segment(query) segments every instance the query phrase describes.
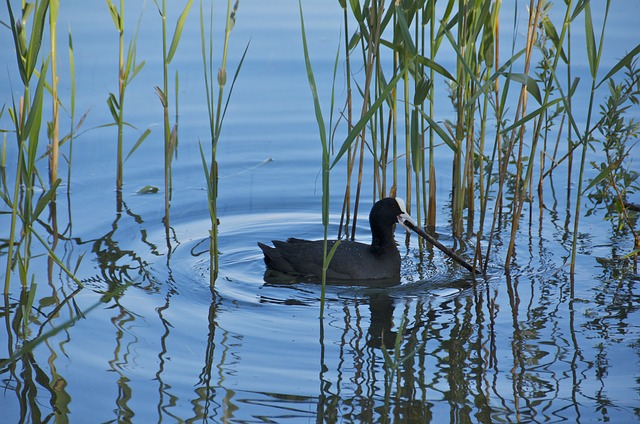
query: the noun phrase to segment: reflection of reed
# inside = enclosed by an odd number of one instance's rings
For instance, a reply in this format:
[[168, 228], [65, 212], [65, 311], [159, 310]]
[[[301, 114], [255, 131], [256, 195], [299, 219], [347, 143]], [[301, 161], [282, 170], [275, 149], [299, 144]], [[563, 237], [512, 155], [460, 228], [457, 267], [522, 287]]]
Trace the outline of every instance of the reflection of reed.
[[[222, 334], [219, 343], [222, 348], [219, 361], [216, 361], [216, 332], [218, 328], [217, 315], [221, 301], [212, 288], [212, 298], [209, 308], [207, 341], [203, 367], [198, 377], [195, 391], [197, 398], [192, 399], [194, 415], [188, 422], [193, 422], [212, 417], [224, 417], [225, 422], [237, 408], [233, 403], [233, 399], [235, 392], [224, 388], [225, 377], [223, 372], [230, 350], [228, 332], [221, 328]], [[217, 400], [216, 394], [225, 391], [221, 401]], [[214, 367], [218, 372], [218, 380], [214, 382]]]
[[158, 420], [160, 421], [163, 415], [170, 417], [177, 418], [172, 413], [171, 408], [175, 406], [175, 401], [177, 397], [171, 393], [171, 386], [164, 381], [165, 363], [168, 354], [167, 341], [170, 334], [171, 324], [164, 316], [164, 312], [169, 309], [171, 295], [170, 290], [165, 296], [165, 304], [155, 309], [157, 313], [163, 329], [163, 332], [160, 338], [160, 351], [157, 356], [158, 358], [158, 369], [155, 375], [155, 379], [158, 384], [158, 391], [157, 406]]
[[[158, 285], [159, 283], [149, 270], [147, 261], [135, 249], [123, 249], [118, 242], [117, 237], [120, 221], [124, 217], [130, 217], [140, 228], [139, 233], [140, 241], [147, 246], [151, 255], [160, 257], [161, 253], [156, 245], [148, 239], [146, 230], [143, 226], [144, 222], [141, 216], [134, 213], [127, 207], [126, 202], [121, 202], [125, 214], [117, 213], [109, 232], [97, 239], [78, 241], [80, 245], [88, 243], [92, 244], [92, 251], [99, 266], [101, 277], [97, 279], [106, 282], [111, 289], [131, 280], [147, 282], [149, 286], [142, 286], [139, 282], [135, 285], [148, 289]], [[128, 224], [125, 231], [130, 232]], [[133, 272], [138, 275], [129, 275]]]
[[[123, 202], [126, 215], [117, 214], [110, 231], [100, 238], [89, 240], [73, 239], [60, 235], [66, 246], [90, 244], [100, 269], [100, 275], [84, 281], [99, 281], [107, 284], [102, 299], [83, 310], [76, 304], [76, 297], [83, 289], [82, 285], [67, 295], [65, 291], [66, 285], [62, 284], [57, 288], [53, 281], [53, 275], [49, 273], [49, 284], [53, 293], [49, 296], [44, 296], [35, 301], [35, 286], [23, 289], [18, 300], [12, 304], [7, 292], [4, 296], [4, 311], [7, 340], [7, 350], [9, 358], [0, 362], [0, 374], [8, 373], [15, 384], [11, 386], [4, 384], [5, 388], [10, 388], [15, 392], [20, 404], [25, 406], [20, 412], [22, 418], [41, 417], [37, 423], [51, 418], [42, 417], [40, 412], [43, 392], [48, 393], [49, 402], [54, 408], [55, 416], [68, 416], [71, 397], [66, 390], [66, 378], [57, 371], [58, 352], [64, 352], [64, 345], [72, 339], [69, 330], [79, 319], [84, 317], [96, 307], [113, 302], [120, 313], [111, 320], [117, 329], [114, 357], [109, 363], [112, 370], [120, 375], [118, 382], [117, 413], [123, 420], [133, 416], [134, 412], [127, 406], [132, 394], [128, 379], [122, 371], [122, 365], [129, 363], [127, 358], [120, 358], [124, 326], [135, 316], [119, 303], [118, 296], [128, 288], [132, 280], [148, 281], [147, 289], [159, 285], [148, 269], [148, 263], [134, 250], [122, 249], [117, 240], [119, 226], [123, 217], [132, 217], [135, 223], [143, 224], [142, 217], [131, 212]], [[38, 365], [33, 349], [44, 342], [50, 353], [47, 360], [50, 375]], [[154, 244], [147, 240], [146, 230], [142, 229], [140, 235], [142, 242], [150, 247], [151, 253], [159, 254]], [[58, 342], [58, 348], [54, 348], [51, 341], [55, 335], [63, 331], [68, 335]], [[79, 255], [74, 274], [80, 265], [83, 254]], [[41, 223], [48, 232], [54, 231], [45, 224]], [[67, 259], [68, 268], [73, 269], [69, 264], [70, 255]], [[72, 252], [72, 247], [67, 247], [68, 252]], [[138, 276], [131, 275], [133, 269]]]
[[[495, 337], [496, 293], [479, 286], [459, 296], [434, 302], [428, 297], [421, 297], [412, 302], [405, 302], [401, 311], [396, 311], [396, 301], [387, 291], [371, 292], [363, 303], [361, 298], [344, 306], [328, 318], [340, 315], [339, 319], [329, 321], [328, 329], [335, 328], [340, 322], [339, 358], [326, 357], [321, 353], [320, 391], [317, 404], [318, 419], [327, 422], [427, 422], [443, 413], [443, 400], [448, 406], [447, 412], [453, 422], [491, 421], [492, 414], [496, 411], [495, 399], [502, 399], [502, 409], [508, 413], [516, 410], [514, 391], [507, 395], [497, 379], [491, 380], [491, 374], [497, 375], [498, 367], [497, 345]], [[516, 395], [521, 397], [527, 390], [513, 378]], [[398, 312], [408, 324], [398, 329]], [[468, 287], [468, 281], [452, 283], [452, 287]], [[327, 338], [321, 338], [320, 352], [325, 352], [324, 342]], [[387, 349], [391, 357], [385, 360], [382, 349]], [[399, 340], [394, 349], [393, 341]], [[364, 313], [364, 307], [368, 308], [368, 314]], [[533, 410], [530, 404], [526, 409]]]
[[118, 422], [130, 422], [135, 414], [133, 410], [129, 407], [129, 402], [132, 398], [132, 389], [129, 383], [129, 379], [123, 369], [129, 364], [129, 356], [133, 349], [131, 348], [138, 343], [138, 338], [132, 335], [132, 340], [123, 346], [124, 337], [127, 332], [125, 328], [136, 320], [135, 315], [130, 312], [116, 300], [116, 304], [119, 311], [117, 315], [111, 318], [111, 322], [115, 328], [115, 344], [114, 348], [113, 359], [108, 362], [111, 370], [118, 375], [117, 384], [117, 396], [115, 400], [117, 407], [115, 412]]

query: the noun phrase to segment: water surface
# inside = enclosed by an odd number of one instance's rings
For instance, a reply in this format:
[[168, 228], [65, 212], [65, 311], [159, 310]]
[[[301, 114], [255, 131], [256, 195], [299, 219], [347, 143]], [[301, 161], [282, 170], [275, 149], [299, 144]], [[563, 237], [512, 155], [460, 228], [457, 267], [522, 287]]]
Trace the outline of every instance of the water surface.
[[[24, 342], [58, 327], [64, 328], [18, 360], [15, 367], [2, 369], [1, 409], [7, 422], [33, 421], [112, 422], [204, 421], [209, 422], [551, 422], [639, 421], [640, 323], [638, 277], [617, 259], [632, 247], [631, 236], [614, 232], [601, 209], [581, 221], [576, 273], [569, 274], [573, 204], [566, 197], [566, 188], [577, 184], [558, 172], [545, 190], [544, 207], [533, 202], [522, 219], [513, 266], [508, 274], [498, 259], [504, 257], [510, 229], [501, 229], [496, 242], [495, 259], [486, 276], [473, 278], [438, 251], [420, 251], [415, 236], [408, 241], [397, 231], [403, 263], [401, 284], [391, 287], [328, 286], [323, 319], [319, 319], [321, 286], [311, 283], [272, 285], [263, 280], [265, 268], [256, 242], [288, 237], [321, 238], [320, 148], [302, 55], [297, 4], [285, 1], [242, 1], [232, 39], [230, 62], [235, 64], [249, 41], [249, 52], [233, 97], [219, 148], [220, 180], [220, 275], [213, 292], [209, 286], [208, 208], [198, 143], [206, 144], [208, 131], [200, 55], [197, 8], [192, 10], [174, 66], [180, 77], [180, 148], [173, 169], [173, 193], [169, 236], [163, 223], [162, 110], [152, 86], [160, 84], [159, 19], [153, 3], [145, 5], [137, 54], [148, 63], [127, 93], [126, 118], [141, 130], [150, 127], [153, 135], [125, 164], [124, 210], [117, 212], [115, 190], [115, 128], [95, 128], [111, 120], [105, 101], [109, 91], [116, 91], [117, 37], [105, 6], [82, 2], [62, 6], [59, 28], [72, 27], [78, 75], [78, 110], [90, 110], [84, 132], [75, 142], [67, 209], [63, 195], [59, 221], [72, 223], [71, 233], [56, 249], [71, 268], [84, 255], [76, 273], [86, 288], [81, 290], [57, 268], [49, 279], [43, 255], [31, 262], [37, 288], [32, 320], [25, 332], [15, 325], [22, 293], [16, 276], [2, 307], [1, 357], [6, 358]], [[309, 41], [317, 77], [328, 105], [332, 66], [340, 36], [341, 12], [337, 3], [304, 2]], [[635, 1], [614, 4], [604, 69], [638, 43], [630, 17], [640, 13]], [[448, 226], [450, 155], [439, 155], [438, 201], [442, 211], [436, 228], [444, 244], [455, 245]], [[333, 175], [331, 235], [337, 233], [345, 170], [338, 167]], [[4, 42], [0, 55], [16, 85], [13, 53]], [[17, 150], [8, 134], [8, 175], [12, 175]], [[368, 242], [369, 233], [362, 214], [357, 238]], [[136, 192], [147, 184], [161, 188], [158, 194], [140, 195]], [[397, 339], [399, 347], [394, 367], [386, 361]], [[141, 3], [130, 4], [127, 19], [136, 20]], [[121, 286], [120, 296], [104, 300], [103, 295]], [[8, 81], [0, 83], [3, 94], [15, 91]], [[370, 207], [372, 194], [363, 195], [364, 209]], [[63, 92], [68, 94], [68, 81], [61, 81]], [[138, 133], [129, 131], [131, 146]]]

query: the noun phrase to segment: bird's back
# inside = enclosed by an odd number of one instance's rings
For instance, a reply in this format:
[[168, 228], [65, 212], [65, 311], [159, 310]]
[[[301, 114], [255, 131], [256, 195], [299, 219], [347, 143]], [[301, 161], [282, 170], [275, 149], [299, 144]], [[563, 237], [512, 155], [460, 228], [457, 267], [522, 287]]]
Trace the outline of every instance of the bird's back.
[[[342, 240], [337, 248], [327, 270], [327, 278], [331, 280], [364, 280], [399, 279], [400, 271], [400, 256], [398, 250], [394, 246], [376, 254], [369, 245], [357, 242]], [[324, 240], [311, 241], [291, 238], [286, 241], [273, 241], [274, 247], [258, 243], [264, 254], [266, 264], [269, 268], [286, 274], [320, 278], [322, 274]], [[336, 241], [328, 241], [327, 249], [328, 253], [336, 242]]]

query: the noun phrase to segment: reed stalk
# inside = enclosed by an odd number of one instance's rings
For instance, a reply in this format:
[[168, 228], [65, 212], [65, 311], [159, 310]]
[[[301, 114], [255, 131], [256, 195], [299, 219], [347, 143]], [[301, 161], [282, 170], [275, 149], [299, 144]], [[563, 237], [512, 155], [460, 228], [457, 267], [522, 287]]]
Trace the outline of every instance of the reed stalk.
[[[202, 0], [200, 4], [200, 21], [201, 49], [210, 133], [210, 140], [211, 152], [209, 165], [207, 163], [203, 149], [200, 144], [201, 159], [206, 180], [209, 211], [211, 226], [209, 237], [210, 241], [210, 286], [214, 287], [219, 271], [218, 223], [217, 209], [218, 179], [217, 148], [224, 120], [234, 86], [247, 53], [249, 45], [247, 44], [233, 77], [229, 91], [224, 102], [224, 92], [227, 82], [227, 58], [229, 43], [229, 37], [235, 23], [239, 0], [232, 5], [232, 0], [228, 0], [225, 24], [225, 32], [222, 49], [221, 65], [216, 74], [213, 66], [214, 62], [213, 49], [214, 42], [213, 31], [213, 4], [211, 7], [209, 17], [209, 33], [206, 33]], [[214, 77], [217, 84], [217, 91], [214, 82]]]
[[[7, 0], [7, 7], [9, 14], [9, 26], [12, 34], [17, 60], [17, 65], [23, 86], [23, 94], [16, 105], [15, 97], [8, 111], [14, 126], [18, 150], [15, 182], [13, 196], [9, 193], [1, 195], [3, 200], [11, 210], [10, 227], [8, 237], [7, 260], [5, 277], [4, 292], [8, 293], [10, 286], [10, 280], [13, 267], [17, 267], [19, 277], [23, 288], [27, 287], [32, 241], [31, 225], [38, 217], [46, 205], [43, 200], [51, 199], [58, 184], [54, 181], [50, 183], [50, 187], [37, 201], [34, 199], [36, 179], [40, 180], [36, 166], [46, 79], [46, 74], [49, 67], [49, 60], [44, 61], [38, 74], [37, 85], [32, 98], [30, 91], [31, 80], [36, 68], [46, 23], [49, 4], [48, 0], [25, 5], [22, 9], [22, 15], [15, 19], [10, 2]], [[27, 34], [27, 28], [25, 24], [29, 19], [32, 11], [31, 34]], [[22, 222], [20, 238], [16, 234], [18, 219]]]
[[[118, 90], [117, 95], [110, 91], [107, 101], [114, 123], [117, 128], [116, 169], [116, 212], [122, 212], [122, 189], [124, 182], [124, 136], [124, 126], [135, 127], [125, 121], [124, 112], [126, 92], [128, 86], [145, 65], [145, 61], [137, 63], [137, 38], [142, 16], [141, 14], [133, 35], [129, 41], [128, 46], [125, 50], [125, 5], [124, 0], [120, 0], [119, 8], [110, 0], [105, 0], [118, 34]], [[127, 158], [138, 148], [151, 132], [148, 128], [139, 137], [128, 154]]]
[[[343, 10], [344, 40], [345, 62], [346, 101], [346, 122], [347, 128], [351, 129], [353, 120], [353, 113], [351, 79], [351, 68], [349, 32], [349, 17], [347, 7], [346, 0], [339, 0], [339, 4]], [[352, 166], [351, 165], [352, 150], [350, 147], [347, 153], [347, 177], [345, 183], [345, 190], [340, 222], [338, 230], [338, 238], [341, 238], [343, 229], [347, 238], [349, 234], [350, 206], [350, 191]]]
[[[378, 3], [374, 2], [370, 10], [369, 23], [369, 29], [366, 33], [367, 44], [365, 64], [365, 80], [363, 88], [363, 98], [361, 110], [361, 118], [367, 114], [370, 107], [369, 103], [372, 83], [374, 79], [375, 62], [380, 33], [380, 22], [381, 18], [377, 6]], [[351, 233], [351, 240], [355, 238], [360, 200], [364, 171], [365, 143], [368, 125], [363, 125], [358, 136], [358, 143], [356, 148], [358, 159], [358, 168]], [[367, 121], [370, 122], [375, 114], [375, 110]], [[375, 124], [371, 127], [375, 128]]]
[[[312, 95], [316, 120], [319, 132], [319, 136], [322, 149], [322, 213], [323, 235], [323, 262], [321, 278], [321, 294], [320, 315], [321, 323], [324, 314], [324, 310], [326, 289], [326, 273], [333, 255], [340, 243], [340, 241], [335, 242], [330, 250], [328, 244], [328, 235], [330, 208], [330, 190], [331, 151], [330, 134], [334, 134], [325, 125], [325, 121], [319, 99], [318, 92], [308, 50], [304, 21], [304, 17], [301, 0], [299, 0], [299, 8], [303, 48], [306, 71], [310, 89]], [[331, 98], [330, 111], [333, 112], [334, 103], [335, 83], [339, 53], [339, 48], [334, 64], [333, 82], [331, 93]]]
[[67, 203], [69, 220], [67, 229], [71, 232], [72, 224], [71, 201], [71, 181], [73, 156], [74, 129], [76, 114], [75, 110], [76, 94], [75, 61], [72, 32], [69, 27], [68, 38], [69, 72], [70, 76], [70, 91], [69, 106], [70, 124], [68, 140], [69, 146], [67, 160]]
[[[162, 88], [156, 86], [156, 92], [163, 108], [164, 159], [164, 183], [165, 199], [164, 208], [165, 212], [164, 221], [167, 232], [170, 225], [170, 204], [172, 189], [172, 177], [171, 166], [173, 157], [177, 154], [178, 138], [178, 131], [177, 120], [172, 124], [169, 117], [170, 115], [169, 107], [170, 103], [169, 88], [169, 66], [177, 50], [185, 22], [192, 5], [193, 0], [188, 0], [176, 22], [175, 30], [172, 35], [171, 43], [168, 46], [166, 0], [159, 4], [158, 0], [154, 0], [159, 13], [161, 17], [162, 41], [162, 53], [163, 83]], [[177, 82], [174, 87], [177, 98]], [[176, 81], [178, 78], [178, 74], [176, 70]]]
[[580, 141], [582, 146], [580, 165], [578, 175], [578, 184], [577, 188], [572, 241], [570, 270], [571, 274], [575, 273], [577, 246], [582, 197], [583, 193], [583, 179], [586, 163], [586, 157], [587, 147], [591, 141], [591, 122], [597, 85], [597, 79], [603, 47], [604, 38], [610, 4], [610, 0], [606, 0], [605, 11], [598, 45], [596, 46], [590, 3], [586, 3], [584, 8], [585, 30], [587, 54], [591, 78], [591, 85], [589, 101], [585, 125], [585, 130]]

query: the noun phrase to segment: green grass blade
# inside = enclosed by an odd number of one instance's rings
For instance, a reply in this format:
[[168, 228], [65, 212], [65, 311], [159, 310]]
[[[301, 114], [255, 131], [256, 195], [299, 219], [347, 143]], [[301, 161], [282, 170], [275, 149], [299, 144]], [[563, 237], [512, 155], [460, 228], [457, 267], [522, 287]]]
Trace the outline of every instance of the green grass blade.
[[307, 43], [302, 6], [300, 0], [299, 1], [299, 7], [301, 23], [301, 28], [302, 38], [304, 57], [308, 80], [312, 95], [316, 119], [318, 126], [321, 143], [324, 151], [327, 147], [327, 141], [326, 128], [319, 99], [313, 71], [310, 61]]
[[27, 77], [25, 63], [23, 59], [23, 53], [26, 47], [21, 41], [21, 37], [18, 33], [12, 8], [9, 0], [6, 1], [9, 15], [9, 19], [10, 29], [12, 32], [15, 49], [16, 56], [18, 68], [22, 81], [25, 86], [28, 84], [29, 78]]
[[151, 131], [150, 127], [143, 132], [129, 152], [125, 159], [125, 161], [131, 156], [144, 141], [148, 136], [151, 132]]
[[591, 76], [595, 81], [597, 70], [597, 58], [596, 43], [594, 33], [592, 17], [590, 7], [590, 3], [586, 3], [584, 10], [585, 12], [584, 16], [585, 24], [585, 40], [586, 44], [587, 54]]
[[108, 106], [115, 123], [119, 123], [120, 117], [118, 112], [119, 108], [119, 105], [116, 97], [114, 93], [110, 92], [107, 101]]
[[405, 47], [408, 51], [410, 56], [413, 57], [416, 53], [416, 48], [409, 30], [407, 19], [401, 4], [396, 2], [395, 9], [397, 19], [397, 23], [400, 29]]
[[184, 25], [186, 19], [192, 4], [192, 0], [189, 0], [185, 6], [177, 22], [176, 21], [176, 26], [170, 47], [167, 56], [166, 62], [168, 65], [171, 61], [177, 49]]
[[371, 106], [367, 112], [359, 120], [350, 131], [335, 157], [331, 165], [332, 169], [346, 152], [365, 126], [366, 126], [381, 106], [387, 99], [399, 81], [407, 71], [407, 67], [405, 67], [389, 82], [375, 102]]
[[111, 0], [106, 0], [107, 6], [117, 31], [122, 33], [122, 27], [120, 15], [116, 7]]
[[526, 85], [528, 93], [532, 95], [536, 99], [539, 104], [542, 104], [542, 99], [541, 94], [539, 88], [535, 79], [530, 76], [526, 74], [520, 73], [503, 73], [504, 76], [511, 79], [516, 82], [521, 84]]
[[53, 198], [55, 194], [57, 188], [61, 182], [61, 180], [59, 177], [51, 186], [51, 188], [44, 193], [38, 200], [32, 216], [32, 220], [38, 219], [38, 217]]
[[34, 18], [31, 37], [28, 50], [26, 53], [26, 69], [27, 77], [30, 77], [36, 65], [38, 58], [45, 26], [46, 26], [47, 10], [49, 6], [49, 0], [43, 0], [38, 6], [35, 13]]
[[514, 129], [525, 124], [527, 122], [542, 114], [553, 106], [559, 103], [564, 99], [561, 98], [557, 98], [541, 106], [532, 112], [523, 117], [512, 124], [502, 129], [500, 133], [505, 134]]
[[416, 58], [417, 62], [423, 65], [428, 68], [433, 70], [446, 78], [454, 82], [457, 82], [455, 77], [445, 68], [441, 65], [422, 55], [417, 55]]
[[[48, 58], [41, 68], [37, 86], [32, 103], [32, 107], [29, 111], [25, 125], [21, 133], [22, 141], [26, 140], [27, 134], [31, 142], [29, 144], [31, 151], [29, 155], [30, 161], [35, 160], [38, 141], [39, 137], [42, 114], [43, 100], [46, 77], [49, 62]], [[31, 170], [28, 175], [32, 175]]]
[[69, 27], [68, 38], [69, 66], [70, 78], [71, 87], [70, 104], [70, 113], [73, 118], [75, 115], [75, 109], [76, 89], [75, 66], [75, 61], [73, 44], [73, 40], [71, 30]]
[[223, 111], [217, 131], [215, 140], [216, 143], [219, 137], [226, 114], [234, 88], [236, 81], [238, 77], [243, 64], [250, 45], [248, 42], [247, 44], [233, 76], [231, 85], [230, 85], [229, 89], [223, 110]]
[[543, 21], [543, 28], [544, 26], [546, 36], [551, 40], [556, 50], [560, 52], [560, 55], [565, 64], [569, 62], [569, 61], [564, 51], [564, 49], [560, 42], [560, 39], [556, 29], [551, 20], [546, 17]]
[[425, 120], [429, 123], [430, 126], [438, 135], [452, 151], [456, 153], [458, 152], [458, 148], [457, 144], [453, 141], [447, 132], [424, 111], [420, 110], [420, 112]]

